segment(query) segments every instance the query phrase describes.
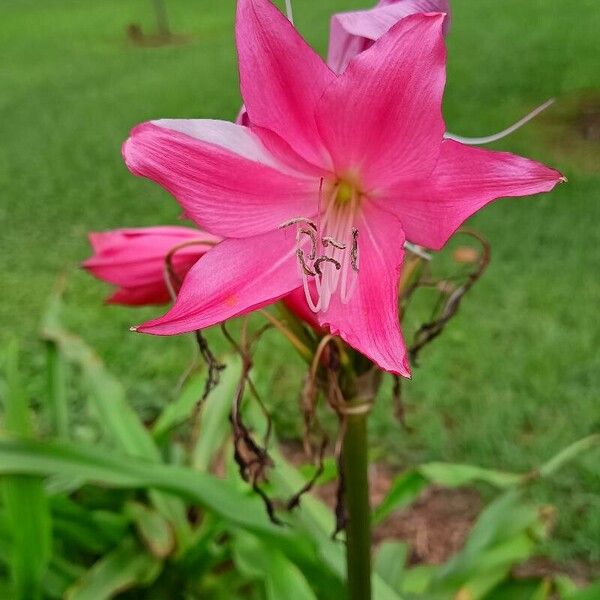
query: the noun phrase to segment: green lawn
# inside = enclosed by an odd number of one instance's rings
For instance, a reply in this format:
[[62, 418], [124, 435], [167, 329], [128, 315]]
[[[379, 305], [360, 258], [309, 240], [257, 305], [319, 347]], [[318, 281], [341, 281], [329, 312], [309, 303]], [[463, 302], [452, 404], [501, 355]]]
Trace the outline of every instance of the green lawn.
[[[600, 428], [598, 405], [600, 382], [600, 277], [599, 143], [580, 141], [576, 107], [582, 93], [600, 93], [599, 45], [600, 15], [596, 0], [569, 3], [559, 0], [454, 0], [453, 30], [449, 42], [449, 75], [444, 114], [451, 132], [476, 135], [499, 130], [552, 95], [560, 101], [540, 120], [497, 146], [547, 161], [565, 172], [570, 182], [544, 198], [501, 201], [475, 218], [471, 223], [493, 243], [493, 263], [486, 277], [465, 301], [459, 316], [441, 340], [426, 352], [406, 393], [411, 434], [402, 431], [390, 414], [389, 392], [383, 393], [372, 423], [379, 449], [395, 464], [432, 459], [462, 461], [515, 470], [530, 468], [582, 436]], [[40, 401], [42, 383], [34, 376], [42, 355], [34, 335], [45, 301], [59, 272], [68, 273], [68, 324], [96, 347], [112, 369], [126, 381], [137, 407], [149, 414], [169, 399], [178, 376], [188, 362], [190, 341], [131, 335], [127, 328], [157, 311], [103, 307], [105, 287], [76, 268], [87, 255], [86, 231], [175, 222], [179, 211], [174, 201], [157, 186], [129, 175], [121, 161], [119, 146], [135, 123], [159, 116], [233, 118], [240, 103], [232, 35], [234, 1], [168, 0], [173, 29], [191, 37], [188, 44], [159, 48], [138, 48], [125, 43], [125, 25], [139, 21], [146, 30], [153, 26], [149, 0], [106, 0], [82, 3], [75, 0], [3, 0], [0, 9], [0, 245], [1, 267], [0, 342], [17, 335], [24, 341], [30, 366], [32, 395]], [[596, 455], [563, 472], [550, 487], [537, 490], [539, 494], [561, 509], [556, 542], [550, 549], [562, 558], [600, 559], [600, 474]], [[284, 344], [271, 336], [265, 361], [273, 376], [265, 395], [283, 422], [293, 424], [302, 366], [296, 360], [274, 361]], [[362, 6], [360, 0], [294, 1], [297, 26], [320, 51], [325, 51], [330, 12]]]

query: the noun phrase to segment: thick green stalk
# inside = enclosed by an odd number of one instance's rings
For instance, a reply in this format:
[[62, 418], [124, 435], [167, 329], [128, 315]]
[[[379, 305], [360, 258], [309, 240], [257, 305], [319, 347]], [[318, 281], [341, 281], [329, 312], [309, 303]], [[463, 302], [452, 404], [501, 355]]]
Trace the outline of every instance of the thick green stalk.
[[[358, 414], [348, 414], [343, 446], [344, 497], [348, 520], [346, 527], [347, 551], [347, 579], [349, 600], [371, 600], [371, 537], [370, 524], [371, 518], [369, 500], [368, 469], [367, 418], [368, 412], [357, 410]], [[348, 403], [349, 413], [351, 413], [356, 404]]]

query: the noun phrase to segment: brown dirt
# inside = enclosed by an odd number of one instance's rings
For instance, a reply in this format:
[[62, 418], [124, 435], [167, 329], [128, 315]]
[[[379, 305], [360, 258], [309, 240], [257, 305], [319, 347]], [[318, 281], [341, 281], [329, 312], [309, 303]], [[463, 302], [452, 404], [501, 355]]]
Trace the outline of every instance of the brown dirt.
[[433, 487], [426, 490], [413, 505], [392, 515], [374, 531], [375, 542], [378, 543], [388, 538], [404, 540], [411, 549], [409, 560], [410, 564], [442, 564], [463, 547], [470, 530], [482, 507], [480, 496], [475, 490], [467, 488], [457, 489], [446, 489]]
[[536, 557], [529, 560], [523, 564], [513, 569], [513, 576], [518, 579], [529, 579], [534, 578], [538, 579], [551, 578], [557, 575], [566, 575], [570, 577], [576, 585], [583, 587], [591, 582], [597, 575], [595, 567], [582, 561], [576, 561], [566, 565], [562, 565], [544, 557]]
[[[441, 564], [462, 548], [470, 530], [482, 507], [482, 502], [477, 491], [471, 488], [449, 489], [431, 486], [410, 506], [394, 513], [374, 530], [373, 535], [375, 546], [388, 539], [405, 541], [410, 547], [409, 564]], [[396, 473], [385, 465], [376, 464], [371, 467], [370, 474], [371, 506], [379, 504], [384, 498], [389, 490]], [[329, 482], [315, 488], [315, 494], [333, 509], [336, 502], [337, 482]], [[286, 458], [295, 465], [306, 464], [306, 458], [300, 444], [290, 441], [283, 446]]]

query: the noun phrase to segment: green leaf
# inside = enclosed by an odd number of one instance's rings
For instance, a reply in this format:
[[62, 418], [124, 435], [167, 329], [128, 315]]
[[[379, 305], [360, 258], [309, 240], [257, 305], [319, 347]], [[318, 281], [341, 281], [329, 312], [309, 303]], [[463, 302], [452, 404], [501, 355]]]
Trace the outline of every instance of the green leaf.
[[205, 402], [203, 409], [198, 440], [193, 452], [192, 463], [195, 468], [201, 471], [207, 471], [214, 459], [216, 454], [230, 434], [229, 416], [236, 387], [239, 381], [242, 368], [241, 360], [238, 356], [229, 358], [224, 362], [227, 366], [221, 377], [219, 384], [211, 393]]
[[164, 408], [159, 417], [154, 424], [152, 428], [152, 432], [155, 439], [159, 440], [163, 438], [173, 429], [186, 421], [190, 418], [197, 403], [202, 396], [205, 385], [205, 377], [201, 375], [195, 375], [189, 379], [186, 383], [178, 397]]
[[477, 482], [484, 482], [500, 489], [507, 489], [519, 484], [523, 479], [523, 475], [506, 472], [482, 468], [474, 465], [462, 464], [438, 463], [430, 463], [418, 466], [418, 471], [431, 483], [451, 488], [458, 487]]
[[559, 469], [585, 452], [600, 447], [600, 434], [595, 434], [576, 442], [559, 453], [539, 469], [530, 473], [520, 474], [483, 468], [475, 465], [434, 462], [419, 466], [398, 476], [394, 481], [387, 495], [378, 507], [373, 511], [373, 522], [378, 525], [395, 510], [406, 506], [413, 502], [428, 484], [434, 484], [452, 488], [477, 483], [486, 483], [503, 490], [509, 490], [523, 484], [534, 481], [539, 477], [550, 477]]
[[74, 582], [82, 577], [86, 571], [84, 568], [69, 561], [61, 557], [55, 552], [51, 560], [43, 585], [45, 595], [56, 600], [63, 600], [67, 590]]
[[374, 567], [376, 572], [395, 590], [400, 590], [402, 578], [405, 567], [408, 554], [408, 547], [405, 543], [385, 541], [380, 546], [375, 556]]
[[[344, 545], [332, 540], [331, 536], [335, 526], [332, 510], [311, 494], [306, 494], [302, 499], [299, 507], [295, 510], [290, 519], [294, 528], [310, 538], [317, 548], [318, 552], [317, 560], [321, 561], [321, 571], [325, 567], [341, 581], [345, 580], [346, 572]], [[305, 478], [281, 456], [279, 452], [274, 448], [270, 453], [275, 462], [275, 467], [270, 474], [270, 479], [279, 494], [288, 496], [298, 491], [305, 484]], [[385, 580], [375, 573], [373, 579], [374, 600], [402, 600], [400, 593], [393, 590]]]
[[280, 600], [284, 598], [288, 600], [317, 600], [315, 595], [301, 571], [280, 552], [267, 545], [260, 542], [256, 537], [248, 535], [237, 535], [234, 542], [234, 560], [237, 566], [244, 574], [264, 581], [267, 600]]
[[390, 514], [396, 510], [407, 506], [416, 500], [423, 490], [427, 487], [428, 483], [424, 476], [416, 471], [412, 470], [404, 473], [395, 478], [388, 493], [382, 502], [374, 509], [372, 518], [374, 524], [378, 524], [385, 520]]
[[600, 582], [596, 582], [591, 585], [568, 596], [565, 600], [598, 600], [600, 597]]
[[[42, 480], [38, 477], [15, 474], [4, 478], [2, 482], [8, 530], [11, 538], [10, 557], [10, 568], [15, 600], [34, 600], [41, 597], [42, 581], [46, 572], [51, 553], [51, 519], [48, 503], [44, 492]], [[8, 351], [7, 364], [7, 396], [5, 408], [5, 428], [7, 432], [23, 436], [31, 435], [32, 427], [29, 418], [29, 409], [21, 382], [18, 361], [18, 349], [16, 344], [11, 344]]]
[[175, 541], [172, 528], [167, 520], [158, 512], [138, 502], [129, 502], [126, 506], [126, 512], [134, 522], [140, 536], [144, 542], [151, 554], [160, 559], [163, 559], [170, 555], [175, 549]]
[[414, 595], [429, 600], [433, 600], [433, 595], [424, 595], [435, 573], [436, 567], [429, 565], [420, 565], [407, 570], [404, 574], [402, 578], [401, 592], [410, 597]]
[[553, 475], [564, 466], [582, 454], [589, 451], [600, 447], [600, 434], [593, 434], [574, 443], [560, 452], [539, 469], [539, 475], [545, 478]]
[[394, 511], [407, 506], [416, 500], [423, 490], [430, 484], [441, 485], [445, 487], [458, 487], [477, 482], [485, 482], [502, 489], [513, 487], [524, 480], [522, 475], [486, 469], [471, 465], [444, 463], [429, 463], [400, 474], [393, 482], [389, 492], [379, 506], [373, 511], [373, 522], [378, 525]]
[[155, 488], [194, 502], [222, 517], [230, 524], [270, 538], [281, 543], [302, 545], [299, 539], [288, 530], [274, 525], [269, 522], [260, 499], [246, 495], [227, 482], [205, 473], [201, 473], [188, 468], [153, 463], [97, 448], [66, 442], [41, 442], [0, 438], [0, 474], [23, 474], [49, 476], [59, 473], [85, 483], [124, 488]]
[[[47, 342], [56, 344], [65, 357], [80, 368], [88, 385], [93, 408], [106, 435], [123, 451], [132, 456], [148, 459], [158, 463], [163, 459], [153, 438], [126, 400], [125, 393], [119, 381], [106, 370], [100, 358], [81, 338], [66, 331], [59, 324], [60, 297], [52, 301], [42, 329], [42, 335]], [[191, 529], [187, 520], [185, 506], [178, 500], [150, 490], [150, 497], [155, 506], [172, 522], [180, 550], [184, 551], [191, 538]]]
[[67, 358], [81, 369], [90, 391], [90, 398], [100, 426], [115, 444], [119, 448], [130, 455], [157, 461], [161, 459], [159, 451], [150, 434], [143, 425], [135, 412], [126, 401], [124, 391], [121, 385], [105, 368], [100, 358], [82, 339], [57, 327], [51, 330], [45, 330], [44, 334], [46, 338], [55, 342]]
[[91, 510], [83, 507], [66, 496], [52, 496], [49, 501], [54, 521], [55, 529], [62, 542], [68, 539], [68, 543], [79, 544], [85, 549], [94, 552], [102, 553], [109, 547], [113, 546], [121, 540], [128, 531], [130, 523], [125, 515], [104, 510]]
[[120, 546], [94, 564], [67, 592], [65, 596], [65, 600], [103, 600], [115, 597], [119, 593], [133, 588], [149, 586], [158, 576], [162, 568], [162, 564], [160, 560], [148, 554], [132, 539], [126, 539]]
[[486, 596], [486, 600], [535, 600], [535, 595], [540, 591], [540, 582], [536, 580], [529, 580], [511, 580], [503, 583]]
[[449, 561], [437, 570], [428, 591], [434, 594], [461, 594], [473, 600], [481, 599], [507, 577], [512, 567], [528, 558], [535, 549], [537, 529], [544, 517], [541, 512], [523, 501], [522, 493], [518, 490], [511, 490], [500, 497], [484, 510], [475, 524], [463, 549]]
[[44, 339], [46, 347], [47, 373], [47, 409], [52, 430], [55, 436], [66, 439], [69, 433], [68, 429], [69, 423], [67, 392], [66, 382], [67, 372], [67, 366], [56, 340], [44, 336], [44, 331], [49, 330], [58, 325], [61, 305], [61, 293], [64, 286], [64, 279], [60, 278], [55, 291], [49, 298], [43, 317], [41, 327], [41, 334]]

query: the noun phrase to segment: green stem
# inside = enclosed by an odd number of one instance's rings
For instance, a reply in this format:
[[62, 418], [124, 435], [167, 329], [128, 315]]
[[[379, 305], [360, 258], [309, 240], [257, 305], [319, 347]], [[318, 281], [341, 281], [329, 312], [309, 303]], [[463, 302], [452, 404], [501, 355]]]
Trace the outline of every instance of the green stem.
[[[369, 502], [367, 443], [367, 412], [359, 414], [351, 414], [347, 416], [347, 424], [343, 446], [344, 496], [348, 519], [346, 528], [347, 550], [347, 572], [348, 600], [371, 600], [371, 537], [370, 524], [371, 518]], [[354, 405], [349, 403], [350, 408]]]

